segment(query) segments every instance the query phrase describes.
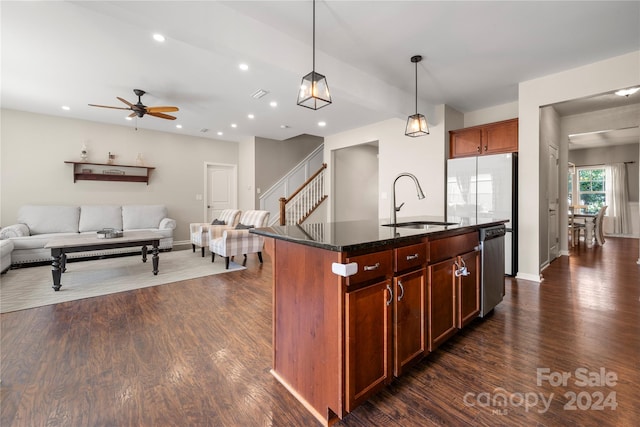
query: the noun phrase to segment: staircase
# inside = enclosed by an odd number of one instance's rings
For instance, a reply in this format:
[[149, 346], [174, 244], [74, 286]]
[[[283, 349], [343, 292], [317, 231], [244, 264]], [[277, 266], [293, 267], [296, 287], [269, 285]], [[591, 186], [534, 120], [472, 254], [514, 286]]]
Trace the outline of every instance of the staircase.
[[324, 146], [320, 145], [288, 173], [260, 196], [259, 201], [261, 210], [268, 210], [270, 214], [269, 225], [280, 224], [300, 224], [310, 216], [327, 197], [325, 191], [324, 176], [327, 165], [323, 163]]
[[300, 187], [288, 198], [283, 197], [279, 199], [280, 204], [279, 217], [280, 225], [291, 225], [303, 223], [318, 207], [327, 197], [325, 193], [324, 179], [325, 171], [327, 166], [324, 162], [322, 167], [316, 172]]

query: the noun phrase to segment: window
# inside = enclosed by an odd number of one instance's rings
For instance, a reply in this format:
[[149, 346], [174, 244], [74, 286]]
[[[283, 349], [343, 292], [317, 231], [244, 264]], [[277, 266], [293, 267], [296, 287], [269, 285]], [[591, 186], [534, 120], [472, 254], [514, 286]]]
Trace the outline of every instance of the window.
[[578, 204], [588, 206], [587, 211], [590, 213], [596, 213], [600, 208], [606, 204], [606, 172], [604, 167], [590, 167], [588, 168], [579, 168], [577, 172], [578, 177], [577, 188], [576, 187]]

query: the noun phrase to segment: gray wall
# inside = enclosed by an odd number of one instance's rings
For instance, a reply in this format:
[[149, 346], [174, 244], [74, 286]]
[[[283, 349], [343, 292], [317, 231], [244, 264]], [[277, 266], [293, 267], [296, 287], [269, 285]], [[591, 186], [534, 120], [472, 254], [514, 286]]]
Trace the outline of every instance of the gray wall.
[[[267, 190], [316, 148], [324, 142], [324, 138], [310, 135], [301, 135], [296, 137], [281, 141], [258, 137], [255, 138], [255, 178], [256, 194], [254, 202], [256, 208], [260, 206], [259, 201], [260, 194]], [[256, 190], [260, 188], [260, 193]]]
[[639, 186], [639, 166], [638, 161], [640, 144], [626, 144], [609, 147], [602, 147], [586, 149], [572, 150], [569, 151], [569, 161], [573, 163], [577, 166], [594, 165], [600, 165], [609, 163], [626, 162], [634, 162], [627, 165], [627, 176], [629, 188], [629, 202], [638, 202], [640, 197]]
[[[0, 110], [2, 122], [0, 152], [1, 175], [0, 226], [15, 224], [18, 208], [25, 204], [163, 204], [167, 206], [169, 215], [178, 222], [174, 237], [175, 241], [189, 241], [189, 223], [204, 221], [204, 200], [196, 200], [196, 194], [204, 194], [204, 162], [238, 165], [238, 147], [237, 143], [139, 129], [135, 130], [133, 125], [117, 126], [10, 110]], [[154, 167], [149, 184], [131, 182], [73, 181], [72, 166], [64, 161], [79, 161], [82, 142], [86, 142], [89, 152], [89, 161], [104, 163], [109, 151], [117, 154], [116, 163], [134, 165], [137, 154], [141, 152], [146, 165]]]

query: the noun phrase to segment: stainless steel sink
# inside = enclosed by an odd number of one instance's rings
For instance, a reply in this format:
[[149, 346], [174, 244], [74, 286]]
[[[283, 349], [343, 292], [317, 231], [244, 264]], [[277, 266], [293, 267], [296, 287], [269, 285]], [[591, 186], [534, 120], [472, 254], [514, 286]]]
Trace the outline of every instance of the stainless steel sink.
[[446, 226], [457, 225], [457, 223], [448, 222], [430, 221], [413, 221], [409, 222], [405, 222], [393, 224], [382, 224], [382, 226], [395, 227], [402, 228], [425, 229], [440, 227]]

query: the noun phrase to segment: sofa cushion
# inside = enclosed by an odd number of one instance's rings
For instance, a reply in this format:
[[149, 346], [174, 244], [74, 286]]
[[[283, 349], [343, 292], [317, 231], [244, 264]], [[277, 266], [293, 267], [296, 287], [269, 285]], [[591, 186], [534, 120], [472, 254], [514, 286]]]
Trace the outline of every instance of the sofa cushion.
[[98, 231], [107, 228], [112, 228], [118, 230], [122, 230], [123, 225], [122, 216], [122, 207], [118, 205], [83, 205], [80, 209], [79, 232]]
[[167, 217], [167, 208], [163, 205], [122, 205], [123, 226], [123, 230], [154, 229], [160, 228], [159, 227], [161, 220]]
[[17, 222], [25, 224], [29, 227], [30, 233], [33, 235], [51, 233], [77, 233], [79, 224], [80, 208], [76, 206], [33, 205], [24, 205], [18, 211]]

